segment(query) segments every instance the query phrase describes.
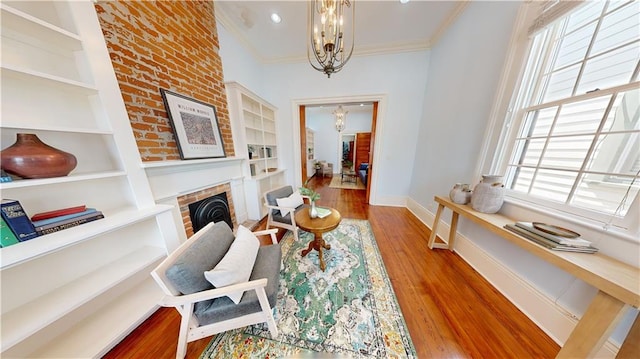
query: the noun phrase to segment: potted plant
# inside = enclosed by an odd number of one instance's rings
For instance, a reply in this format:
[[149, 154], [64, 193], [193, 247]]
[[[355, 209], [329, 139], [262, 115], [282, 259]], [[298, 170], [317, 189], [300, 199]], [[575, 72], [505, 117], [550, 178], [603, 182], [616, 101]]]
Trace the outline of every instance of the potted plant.
[[315, 202], [320, 199], [320, 194], [307, 186], [311, 178], [309, 178], [302, 187], [298, 188], [301, 195], [306, 196], [308, 197], [311, 203], [311, 207], [310, 209], [309, 216], [312, 218], [316, 218], [318, 214], [317, 211], [316, 207]]

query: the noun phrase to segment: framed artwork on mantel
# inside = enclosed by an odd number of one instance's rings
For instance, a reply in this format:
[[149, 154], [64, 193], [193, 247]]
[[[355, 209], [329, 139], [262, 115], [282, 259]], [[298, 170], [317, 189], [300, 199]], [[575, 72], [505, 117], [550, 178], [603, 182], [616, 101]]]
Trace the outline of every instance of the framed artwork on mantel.
[[193, 159], [226, 157], [218, 122], [216, 111], [214, 106], [164, 89], [160, 89], [166, 111], [167, 111], [180, 153], [181, 159]]

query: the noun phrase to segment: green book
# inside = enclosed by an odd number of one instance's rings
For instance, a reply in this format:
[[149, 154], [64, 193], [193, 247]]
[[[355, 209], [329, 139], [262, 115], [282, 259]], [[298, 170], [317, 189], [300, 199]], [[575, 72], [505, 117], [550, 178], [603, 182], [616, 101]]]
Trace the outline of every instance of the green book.
[[14, 244], [19, 243], [18, 239], [9, 227], [3, 218], [0, 215], [0, 232], [1, 236], [0, 241], [0, 246], [3, 247], [7, 247]]

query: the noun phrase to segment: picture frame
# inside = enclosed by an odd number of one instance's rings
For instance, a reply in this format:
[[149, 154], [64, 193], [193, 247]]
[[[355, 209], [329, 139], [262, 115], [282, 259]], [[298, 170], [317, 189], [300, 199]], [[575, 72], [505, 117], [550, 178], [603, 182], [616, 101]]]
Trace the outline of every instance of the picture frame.
[[226, 157], [226, 155], [218, 122], [217, 114], [214, 106], [198, 100], [161, 88], [160, 91], [166, 109], [182, 160], [191, 159], [214, 158]]

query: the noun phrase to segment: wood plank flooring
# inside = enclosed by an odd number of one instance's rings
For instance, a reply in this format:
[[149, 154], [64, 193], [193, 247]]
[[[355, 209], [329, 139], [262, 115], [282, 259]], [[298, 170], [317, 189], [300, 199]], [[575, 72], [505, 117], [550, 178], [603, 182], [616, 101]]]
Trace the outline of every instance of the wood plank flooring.
[[[405, 208], [373, 206], [364, 204], [365, 191], [328, 188], [330, 178], [314, 178], [309, 184], [321, 194], [320, 205], [336, 208], [344, 218], [366, 219], [370, 221], [373, 231], [419, 358], [554, 358], [560, 347], [456, 254], [445, 250], [431, 251], [427, 247], [429, 229]], [[174, 358], [179, 324], [179, 316], [173, 308], [161, 308], [106, 355], [105, 358]], [[211, 339], [205, 338], [188, 344], [187, 358], [198, 358]]]

